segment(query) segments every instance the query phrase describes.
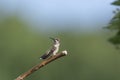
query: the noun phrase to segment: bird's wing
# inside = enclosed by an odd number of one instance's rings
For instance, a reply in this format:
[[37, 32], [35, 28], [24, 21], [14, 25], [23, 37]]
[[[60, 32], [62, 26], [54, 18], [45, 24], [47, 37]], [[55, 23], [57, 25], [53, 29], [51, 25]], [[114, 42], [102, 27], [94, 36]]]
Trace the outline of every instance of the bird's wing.
[[56, 47], [52, 47], [48, 52], [50, 54], [51, 54], [55, 51]]
[[46, 52], [46, 53], [41, 56], [41, 58], [45, 59], [51, 55], [52, 55], [55, 49], [55, 47], [52, 47], [51, 49]]

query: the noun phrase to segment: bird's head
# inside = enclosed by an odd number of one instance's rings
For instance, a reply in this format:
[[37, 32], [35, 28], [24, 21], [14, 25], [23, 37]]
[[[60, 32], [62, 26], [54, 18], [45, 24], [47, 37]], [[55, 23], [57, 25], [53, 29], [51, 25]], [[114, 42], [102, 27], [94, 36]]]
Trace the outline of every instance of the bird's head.
[[50, 39], [52, 39], [56, 45], [58, 43], [59, 44], [60, 43], [60, 39], [58, 38], [54, 38], [50, 37]]

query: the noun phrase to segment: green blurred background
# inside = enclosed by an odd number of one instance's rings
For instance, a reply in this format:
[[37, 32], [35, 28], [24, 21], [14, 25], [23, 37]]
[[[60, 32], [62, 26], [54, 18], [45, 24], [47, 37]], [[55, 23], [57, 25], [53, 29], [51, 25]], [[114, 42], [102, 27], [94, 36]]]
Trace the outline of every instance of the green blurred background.
[[[87, 30], [88, 31], [77, 32], [69, 30], [65, 30], [49, 32], [49, 30], [45, 32], [40, 30], [38, 30], [23, 20], [17, 15], [15, 14], [11, 16], [12, 15], [9, 16], [4, 14], [0, 14], [0, 64], [1, 62], [0, 69], [0, 80], [12, 80], [19, 76], [22, 73], [26, 71], [41, 61], [39, 58], [46, 50], [48, 50], [52, 43], [52, 41], [48, 38], [51, 37], [57, 37], [61, 39], [61, 43], [60, 50], [61, 51], [66, 49], [68, 51], [68, 55], [58, 60], [57, 60], [42, 68], [33, 74], [26, 78], [26, 80], [120, 80], [120, 51], [115, 49], [114, 45], [110, 44], [107, 40], [110, 36], [112, 36], [111, 32], [108, 31], [104, 29], [103, 30], [93, 31], [94, 32]], [[5, 13], [7, 12], [1, 11], [1, 13]]]

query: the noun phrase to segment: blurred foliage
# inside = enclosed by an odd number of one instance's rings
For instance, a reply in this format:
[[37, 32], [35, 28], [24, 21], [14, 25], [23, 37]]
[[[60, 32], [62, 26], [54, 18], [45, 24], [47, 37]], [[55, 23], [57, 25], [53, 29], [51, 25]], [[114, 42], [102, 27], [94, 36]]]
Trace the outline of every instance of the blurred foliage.
[[117, 0], [112, 3], [112, 4], [118, 6], [120, 5], [120, 0]]
[[[115, 36], [112, 37], [108, 40], [119, 48], [120, 42], [120, 11], [118, 7], [115, 11], [112, 12], [115, 14], [111, 20], [107, 28], [111, 30], [116, 30], [116, 32]], [[112, 5], [119, 6], [120, 6], [120, 0], [117, 0], [113, 2]]]
[[[109, 44], [106, 40], [108, 36], [107, 35], [95, 33], [96, 34], [83, 34], [79, 35], [79, 34], [76, 35], [69, 32], [62, 32], [58, 35], [55, 35], [61, 39], [61, 43], [60, 50], [62, 50], [66, 49], [68, 52], [68, 56], [65, 57], [55, 61], [46, 66], [28, 77], [26, 80], [120, 80], [120, 75], [119, 77], [120, 69], [120, 54], [117, 54], [117, 52], [112, 45]], [[7, 18], [0, 22], [0, 64], [1, 62], [0, 71], [0, 80], [12, 80], [14, 79], [21, 74], [40, 62], [39, 56], [40, 56], [49, 48], [51, 44], [51, 40], [48, 39], [47, 35], [42, 34], [41, 32], [37, 33], [33, 30], [28, 27], [28, 25], [23, 22], [18, 18], [13, 16]]]

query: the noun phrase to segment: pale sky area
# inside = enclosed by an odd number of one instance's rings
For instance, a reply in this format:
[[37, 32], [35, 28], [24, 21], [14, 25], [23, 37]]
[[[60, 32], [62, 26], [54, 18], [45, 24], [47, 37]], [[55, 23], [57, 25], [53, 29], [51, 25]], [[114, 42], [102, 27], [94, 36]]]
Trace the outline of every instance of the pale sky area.
[[[84, 30], [91, 29], [101, 28], [106, 25], [107, 25], [110, 20], [114, 14], [113, 15], [113, 10], [117, 9], [116, 8], [116, 7], [110, 4], [110, 3], [114, 1], [115, 0], [0, 0], [0, 9], [4, 9], [7, 15], [8, 14], [16, 13], [21, 16], [22, 19], [27, 20], [27, 22], [34, 24], [37, 24], [38, 26], [36, 26], [43, 30], [58, 29], [58, 30], [67, 29], [75, 30], [84, 29]], [[40, 27], [39, 25], [43, 25], [41, 26]]]

